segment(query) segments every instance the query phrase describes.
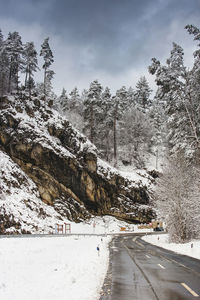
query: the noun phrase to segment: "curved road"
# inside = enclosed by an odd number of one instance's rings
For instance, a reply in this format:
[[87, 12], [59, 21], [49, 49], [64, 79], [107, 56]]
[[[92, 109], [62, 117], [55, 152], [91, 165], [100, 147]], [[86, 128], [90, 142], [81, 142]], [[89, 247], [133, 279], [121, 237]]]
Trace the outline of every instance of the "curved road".
[[151, 245], [140, 239], [139, 235], [135, 234], [136, 235], [119, 236], [115, 237], [111, 243], [110, 258], [110, 266], [104, 284], [100, 300], [170, 300], [200, 299], [200, 260], [194, 259], [183, 255], [179, 255], [173, 252]]

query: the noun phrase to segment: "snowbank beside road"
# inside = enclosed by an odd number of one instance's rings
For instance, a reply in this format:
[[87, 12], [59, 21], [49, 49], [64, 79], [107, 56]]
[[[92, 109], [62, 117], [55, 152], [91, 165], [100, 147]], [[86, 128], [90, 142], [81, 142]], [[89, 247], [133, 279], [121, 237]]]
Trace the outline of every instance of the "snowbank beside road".
[[[99, 294], [107, 271], [109, 251], [108, 250], [108, 244], [111, 239], [110, 237], [95, 237], [97, 236], [78, 237], [66, 236], [68, 237], [26, 238], [0, 239], [0, 264], [1, 268], [0, 281], [0, 299], [9, 300], [13, 299], [18, 300], [26, 299], [33, 300], [62, 300], [66, 299], [75, 300], [92, 300], [99, 299]], [[96, 249], [99, 244], [100, 254], [99, 256]]]
[[187, 255], [195, 258], [200, 259], [200, 241], [192, 241], [188, 243], [182, 244], [169, 243], [168, 240], [168, 234], [159, 234], [157, 235], [149, 235], [142, 237], [142, 239], [149, 243], [151, 243], [157, 246], [162, 247], [166, 249], [171, 250], [180, 254]]

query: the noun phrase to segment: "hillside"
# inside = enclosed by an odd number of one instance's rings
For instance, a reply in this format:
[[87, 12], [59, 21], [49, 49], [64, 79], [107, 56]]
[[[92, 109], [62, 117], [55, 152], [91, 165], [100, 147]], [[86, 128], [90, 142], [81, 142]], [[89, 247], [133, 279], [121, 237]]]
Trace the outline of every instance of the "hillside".
[[51, 101], [47, 103], [36, 98], [30, 100], [23, 93], [20, 97], [16, 95], [1, 98], [0, 109], [0, 199], [0, 233], [17, 232], [38, 232], [42, 230], [52, 231], [56, 223], [67, 219], [76, 222], [80, 222], [88, 219], [93, 215], [111, 215], [134, 223], [150, 221], [154, 216], [150, 203], [148, 188], [153, 181], [153, 177], [146, 173], [136, 174], [130, 178], [124, 177], [121, 173], [98, 158], [98, 152], [96, 148], [88, 139], [73, 128], [69, 122], [51, 107]]

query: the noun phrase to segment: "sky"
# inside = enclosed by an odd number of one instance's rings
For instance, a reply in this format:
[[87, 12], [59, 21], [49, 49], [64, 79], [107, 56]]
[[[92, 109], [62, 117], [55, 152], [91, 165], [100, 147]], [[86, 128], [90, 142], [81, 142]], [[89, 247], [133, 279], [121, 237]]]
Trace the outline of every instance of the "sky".
[[[104, 87], [108, 86], [113, 93], [124, 85], [134, 87], [141, 76], [145, 76], [154, 91], [156, 87], [153, 76], [148, 73], [148, 67], [151, 63], [151, 58], [155, 57], [164, 63], [169, 56], [174, 41], [184, 48], [185, 56], [185, 62], [188, 67], [192, 66], [193, 58], [192, 53], [196, 50], [197, 44], [184, 28], [188, 24], [192, 24], [200, 28], [200, 0], [16, 0], [0, 0], [0, 27], [5, 37], [9, 31], [18, 31], [22, 37], [23, 43], [30, 41], [34, 42], [39, 54], [40, 47], [46, 37], [49, 37], [49, 43], [54, 56], [52, 67], [55, 73], [53, 84], [55, 93], [59, 95], [64, 87], [69, 93], [76, 85], [81, 93], [84, 88], [88, 89], [91, 82], [97, 79]], [[35, 78], [39, 81], [43, 81], [42, 67]], [[42, 65], [41, 56], [39, 60], [40, 68]]]

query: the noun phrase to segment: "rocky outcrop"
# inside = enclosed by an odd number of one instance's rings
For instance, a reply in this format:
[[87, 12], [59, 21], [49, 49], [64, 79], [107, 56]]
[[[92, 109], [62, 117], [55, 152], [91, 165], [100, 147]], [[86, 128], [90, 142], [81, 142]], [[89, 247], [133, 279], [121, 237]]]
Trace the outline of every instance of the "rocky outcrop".
[[[13, 96], [9, 98], [5, 97], [1, 99], [0, 128], [0, 149], [8, 154], [10, 157], [36, 185], [41, 199], [46, 204], [52, 206], [60, 213], [69, 219], [77, 222], [89, 218], [91, 214], [100, 215], [112, 215], [131, 222], [147, 222], [151, 220], [154, 215], [149, 204], [149, 197], [147, 186], [140, 183], [136, 183], [125, 178], [116, 170], [103, 163], [98, 157], [97, 150], [94, 145], [89, 142], [87, 138], [74, 129], [67, 120], [60, 116], [56, 111], [52, 109], [44, 102], [37, 99], [29, 100], [21, 100], [17, 97]], [[148, 180], [153, 179], [149, 175]]]

